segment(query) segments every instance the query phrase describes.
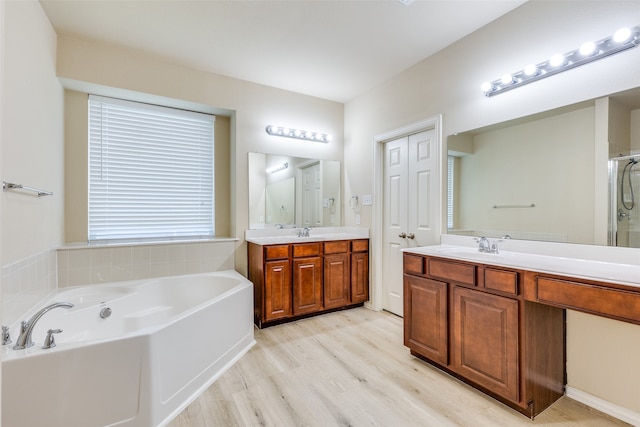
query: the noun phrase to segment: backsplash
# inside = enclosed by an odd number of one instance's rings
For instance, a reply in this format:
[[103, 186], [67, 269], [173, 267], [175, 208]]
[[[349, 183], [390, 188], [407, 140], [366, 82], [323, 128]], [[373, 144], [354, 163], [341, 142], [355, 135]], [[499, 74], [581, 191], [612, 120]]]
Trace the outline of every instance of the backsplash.
[[198, 242], [182, 242], [155, 244], [91, 247], [86, 245], [68, 246], [44, 252], [3, 267], [2, 272], [2, 324], [9, 325], [20, 320], [25, 313], [58, 288], [110, 282], [228, 270], [233, 270], [235, 266], [234, 255], [237, 239], [219, 239], [214, 241]]

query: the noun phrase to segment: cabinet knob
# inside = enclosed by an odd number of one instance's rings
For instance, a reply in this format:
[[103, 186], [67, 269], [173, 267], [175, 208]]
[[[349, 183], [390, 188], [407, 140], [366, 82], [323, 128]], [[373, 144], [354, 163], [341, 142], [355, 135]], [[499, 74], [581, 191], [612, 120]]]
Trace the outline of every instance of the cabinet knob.
[[415, 234], [414, 233], [410, 233], [406, 236], [410, 239], [414, 239], [415, 238]]
[[406, 238], [407, 236], [407, 234], [403, 232], [399, 234], [399, 237], [402, 238]]

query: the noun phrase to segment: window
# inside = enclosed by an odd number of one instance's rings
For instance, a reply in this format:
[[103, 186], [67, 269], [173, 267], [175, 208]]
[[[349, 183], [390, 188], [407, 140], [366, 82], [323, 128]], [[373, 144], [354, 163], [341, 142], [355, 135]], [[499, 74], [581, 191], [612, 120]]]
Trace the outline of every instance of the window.
[[89, 103], [89, 241], [136, 240], [156, 240], [214, 237], [214, 146], [214, 116], [210, 115], [90, 95]]
[[448, 156], [447, 177], [447, 228], [451, 230], [454, 226], [454, 180], [455, 172], [454, 168], [455, 162], [455, 156]]

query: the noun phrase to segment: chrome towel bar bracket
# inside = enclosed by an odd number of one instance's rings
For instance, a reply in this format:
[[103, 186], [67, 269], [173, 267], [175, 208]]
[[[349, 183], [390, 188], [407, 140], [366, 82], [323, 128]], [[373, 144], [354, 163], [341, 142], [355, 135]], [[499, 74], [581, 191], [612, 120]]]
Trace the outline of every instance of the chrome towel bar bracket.
[[48, 196], [53, 195], [53, 192], [38, 189], [20, 184], [10, 183], [3, 180], [3, 191], [8, 191], [21, 190], [28, 191], [36, 193], [37, 197]]

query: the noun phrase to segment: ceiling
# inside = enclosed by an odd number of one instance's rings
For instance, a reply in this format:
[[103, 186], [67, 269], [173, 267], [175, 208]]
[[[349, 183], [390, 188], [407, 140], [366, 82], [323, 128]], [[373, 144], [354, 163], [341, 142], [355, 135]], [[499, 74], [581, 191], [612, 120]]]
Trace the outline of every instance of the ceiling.
[[398, 0], [318, 0], [314, 1], [294, 0], [275, 1], [249, 0], [170, 0], [40, 0], [45, 12], [58, 33], [99, 40], [145, 51], [192, 68], [344, 103], [363, 93], [521, 5], [526, 0], [417, 0], [407, 5]]

